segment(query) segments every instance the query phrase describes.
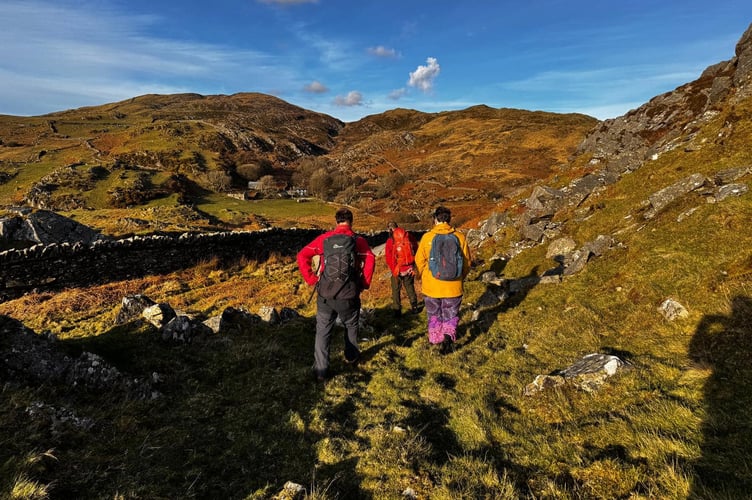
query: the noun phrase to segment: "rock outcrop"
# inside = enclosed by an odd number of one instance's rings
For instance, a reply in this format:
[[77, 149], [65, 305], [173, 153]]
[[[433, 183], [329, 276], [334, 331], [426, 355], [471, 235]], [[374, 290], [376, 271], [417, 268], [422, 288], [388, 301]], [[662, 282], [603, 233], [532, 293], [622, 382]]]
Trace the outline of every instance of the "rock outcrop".
[[39, 244], [47, 245], [64, 243], [89, 245], [107, 238], [90, 228], [71, 219], [47, 210], [38, 210], [34, 211], [29, 208], [15, 208], [17, 215], [0, 219], [0, 250], [10, 248], [24, 248]]

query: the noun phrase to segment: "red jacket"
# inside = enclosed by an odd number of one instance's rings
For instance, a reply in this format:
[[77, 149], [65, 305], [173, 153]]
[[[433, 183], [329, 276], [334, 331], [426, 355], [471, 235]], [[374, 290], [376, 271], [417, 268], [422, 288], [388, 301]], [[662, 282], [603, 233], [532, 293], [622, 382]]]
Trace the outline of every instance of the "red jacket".
[[375, 257], [366, 240], [360, 236], [356, 236], [349, 225], [345, 224], [339, 224], [334, 229], [319, 236], [301, 250], [297, 255], [297, 263], [304, 280], [308, 284], [312, 286], [318, 282], [320, 273], [314, 271], [312, 263], [314, 257], [319, 257], [319, 263], [323, 254], [323, 241], [333, 234], [346, 234], [350, 236], [355, 236], [355, 241], [357, 256], [357, 264], [361, 270], [361, 289], [368, 289], [371, 283], [375, 266]]
[[[402, 272], [406, 271], [413, 267], [413, 263], [407, 263], [402, 265], [400, 269], [398, 269], [396, 252], [394, 250], [394, 239], [392, 235], [390, 235], [387, 240], [385, 246], [385, 261], [393, 276], [397, 276]], [[417, 250], [418, 244], [416, 239], [410, 232], [398, 227], [394, 231], [403, 230], [405, 233], [414, 256]]]

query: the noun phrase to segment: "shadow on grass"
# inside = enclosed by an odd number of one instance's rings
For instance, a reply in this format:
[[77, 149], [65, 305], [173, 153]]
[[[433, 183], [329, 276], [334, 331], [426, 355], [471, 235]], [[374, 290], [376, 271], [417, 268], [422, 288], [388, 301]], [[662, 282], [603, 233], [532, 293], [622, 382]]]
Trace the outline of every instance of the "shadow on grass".
[[710, 367], [713, 371], [704, 388], [706, 419], [703, 423], [702, 455], [694, 465], [695, 474], [690, 498], [748, 498], [752, 488], [752, 470], [749, 459], [752, 440], [752, 392], [748, 389], [752, 375], [752, 300], [744, 295], [732, 298], [730, 315], [705, 315], [699, 323], [690, 344], [689, 355], [694, 362]]
[[[134, 399], [114, 390], [77, 387], [60, 381], [33, 387], [25, 383], [6, 385], [2, 392], [14, 402], [1, 413], [3, 431], [0, 441], [6, 444], [0, 458], [6, 472], [29, 474], [34, 481], [50, 485], [50, 498], [247, 498], [271, 498], [288, 481], [320, 489], [316, 482], [317, 444], [326, 437], [309, 425], [312, 412], [326, 394], [309, 376], [314, 342], [309, 330], [298, 325], [260, 328], [239, 334], [210, 336], [188, 345], [163, 342], [154, 327], [130, 323], [95, 337], [56, 341], [54, 347], [72, 358], [85, 351], [97, 354], [127, 377], [150, 381], [161, 396], [154, 399]], [[15, 466], [9, 461], [50, 449], [55, 458], [26, 472], [20, 460]], [[36, 401], [59, 416], [50, 418], [35, 418], [28, 412]], [[62, 409], [93, 424], [87, 430], [76, 426], [74, 419], [60, 420]], [[338, 471], [350, 481], [349, 488], [358, 481], [354, 468], [340, 464]], [[333, 408], [338, 417], [346, 417], [353, 409]]]
[[[486, 294], [496, 298], [492, 300], [500, 299], [497, 304], [481, 310], [475, 320], [470, 323], [460, 325], [458, 329], [458, 339], [466, 338], [464, 345], [472, 343], [483, 333], [487, 332], [490, 326], [494, 324], [500, 315], [522, 304], [530, 291], [540, 283], [539, 267], [535, 265], [525, 277], [507, 280], [505, 288], [490, 283], [487, 287]], [[504, 346], [494, 346], [498, 349], [503, 349]]]

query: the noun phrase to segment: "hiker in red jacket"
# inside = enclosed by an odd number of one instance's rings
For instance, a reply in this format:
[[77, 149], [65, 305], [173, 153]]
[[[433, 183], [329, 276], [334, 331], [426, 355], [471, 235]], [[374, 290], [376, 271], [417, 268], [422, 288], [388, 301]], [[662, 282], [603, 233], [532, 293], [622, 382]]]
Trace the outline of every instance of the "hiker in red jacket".
[[[329, 348], [332, 329], [338, 316], [345, 327], [345, 362], [353, 366], [359, 360], [360, 352], [358, 345], [359, 322], [361, 305], [360, 292], [370, 287], [375, 265], [375, 257], [366, 240], [352, 231], [353, 214], [348, 208], [340, 208], [335, 215], [337, 225], [334, 229], [317, 237], [297, 253], [297, 262], [302, 275], [307, 284], [316, 287], [317, 299], [316, 331], [313, 369], [315, 378], [322, 383], [326, 379], [329, 366]], [[318, 272], [314, 271], [312, 263], [315, 256], [319, 258]]]
[[411, 313], [419, 313], [418, 301], [414, 286], [415, 268], [414, 255], [418, 245], [416, 239], [411, 233], [400, 227], [393, 221], [387, 225], [390, 234], [385, 245], [385, 261], [391, 272], [392, 309], [396, 317], [401, 317], [401, 303], [400, 290], [403, 286], [411, 305]]

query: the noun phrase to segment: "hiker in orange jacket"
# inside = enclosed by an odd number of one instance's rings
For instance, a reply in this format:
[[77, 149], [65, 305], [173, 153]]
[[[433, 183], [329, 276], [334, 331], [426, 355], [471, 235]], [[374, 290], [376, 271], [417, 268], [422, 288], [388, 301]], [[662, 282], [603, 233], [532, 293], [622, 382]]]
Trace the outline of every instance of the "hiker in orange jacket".
[[414, 255], [417, 249], [417, 242], [414, 236], [408, 231], [398, 226], [397, 222], [391, 221], [387, 226], [390, 233], [385, 245], [385, 261], [391, 272], [392, 309], [396, 317], [401, 316], [401, 305], [400, 288], [404, 288], [411, 305], [411, 313], [419, 313], [418, 300], [415, 290], [414, 281], [415, 272]]
[[[297, 262], [304, 280], [311, 286], [316, 286], [317, 298], [316, 332], [314, 352], [314, 375], [317, 380], [322, 382], [326, 379], [329, 366], [329, 348], [332, 329], [338, 316], [345, 327], [345, 362], [352, 365], [358, 362], [360, 355], [358, 340], [361, 300], [360, 293], [370, 287], [375, 267], [375, 257], [367, 242], [363, 237], [355, 235], [352, 229], [353, 215], [348, 208], [340, 208], [335, 215], [337, 226], [332, 230], [317, 237], [297, 253]], [[326, 253], [331, 246], [326, 241], [333, 237], [338, 241], [343, 235], [345, 242], [350, 242], [354, 257], [351, 261], [354, 268], [347, 272], [347, 279], [333, 285], [326, 272]], [[319, 260], [319, 273], [313, 270], [312, 260], [318, 255]]]
[[[415, 255], [416, 268], [421, 278], [428, 324], [428, 332], [429, 342], [434, 345], [440, 345], [443, 353], [451, 351], [456, 338], [456, 332], [459, 321], [459, 310], [463, 293], [463, 280], [470, 271], [471, 258], [465, 235], [450, 226], [451, 212], [447, 207], [438, 206], [433, 213], [434, 227], [422, 237]], [[454, 235], [456, 255], [445, 256], [443, 260], [453, 263], [456, 267], [451, 274], [440, 276], [435, 263], [438, 256], [433, 251], [435, 238], [441, 235]]]

